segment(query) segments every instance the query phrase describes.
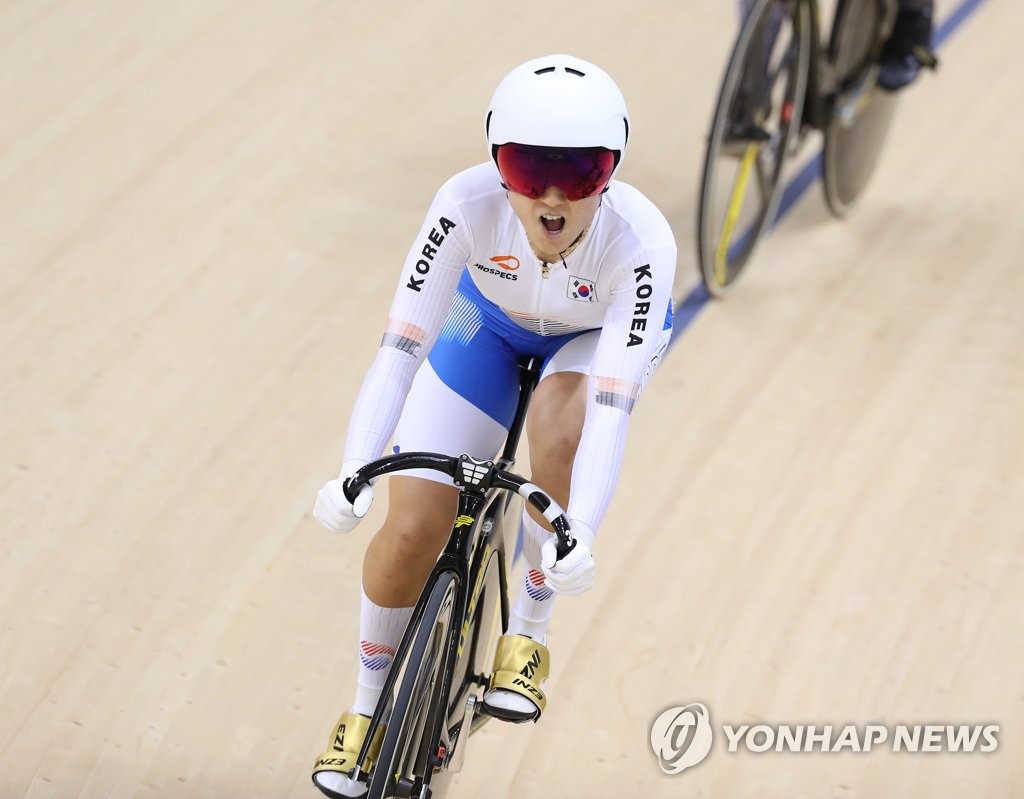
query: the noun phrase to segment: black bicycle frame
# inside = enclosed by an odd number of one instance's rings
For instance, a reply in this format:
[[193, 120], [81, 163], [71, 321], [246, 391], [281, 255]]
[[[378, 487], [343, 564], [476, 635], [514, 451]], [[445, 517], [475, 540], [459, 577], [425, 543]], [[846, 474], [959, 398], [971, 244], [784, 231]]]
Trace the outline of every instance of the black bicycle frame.
[[844, 85], [844, 81], [848, 76], [839, 75], [833, 62], [839, 43], [833, 39], [835, 21], [844, 11], [844, 6], [852, 2], [874, 3], [879, 20], [879, 43], [886, 38], [894, 22], [897, 8], [897, 0], [838, 0], [833, 17], [833, 29], [830, 33], [828, 53], [823, 53], [819, 1], [808, 2], [810, 17], [811, 57], [809, 66], [808, 83], [804, 111], [804, 120], [815, 129], [823, 130], [831, 123], [835, 107], [844, 104], [844, 95], [859, 91], [860, 87]]

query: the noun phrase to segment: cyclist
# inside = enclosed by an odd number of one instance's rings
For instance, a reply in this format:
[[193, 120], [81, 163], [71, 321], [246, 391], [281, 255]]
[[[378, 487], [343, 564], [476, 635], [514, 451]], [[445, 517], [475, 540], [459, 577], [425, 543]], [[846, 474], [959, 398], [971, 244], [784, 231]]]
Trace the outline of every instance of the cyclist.
[[[883, 52], [877, 84], [888, 91], [896, 91], [912, 83], [917, 77], [922, 67], [934, 68], [937, 62], [931, 47], [931, 41], [933, 33], [934, 0], [899, 0], [899, 8], [893, 30]], [[752, 10], [756, 0], [739, 0], [741, 19], [745, 19]], [[778, 24], [777, 20], [769, 23], [774, 28]], [[774, 40], [774, 33], [770, 32], [768, 37]]]
[[[341, 484], [361, 466], [379, 456], [394, 432], [395, 449], [493, 457], [501, 446], [517, 404], [519, 355], [542, 356], [544, 365], [526, 423], [532, 478], [566, 508], [577, 546], [559, 560], [545, 519], [531, 509], [523, 513], [524, 579], [495, 655], [494, 675], [483, 700], [490, 714], [513, 722], [537, 720], [547, 704], [543, 686], [550, 670], [546, 638], [555, 594], [578, 594], [594, 584], [593, 541], [617, 481], [630, 414], [671, 337], [671, 294], [676, 263], [676, 242], [664, 215], [638, 189], [614, 179], [631, 134], [625, 101], [615, 82], [594, 64], [566, 55], [551, 55], [521, 64], [500, 81], [484, 121], [490, 160], [453, 176], [438, 191], [402, 269], [379, 351], [363, 382], [350, 420], [341, 474], [319, 491], [313, 514], [336, 533], [352, 530], [369, 508], [373, 490], [366, 486], [352, 504], [344, 496]], [[328, 749], [314, 764], [314, 783], [328, 796], [359, 796], [366, 788], [348, 778], [414, 603], [450, 531], [458, 500], [452, 481], [432, 471], [393, 477], [386, 520], [369, 545], [363, 564], [359, 648], [360, 666], [355, 701], [333, 729]]]
[[[922, 68], [934, 69], [938, 62], [931, 46], [933, 30], [934, 0], [898, 0], [898, 11], [892, 32], [882, 52], [876, 84], [884, 90], [893, 92], [904, 88], [916, 80]], [[741, 158], [750, 142], [767, 142], [772, 138], [761, 122], [768, 115], [771, 99], [759, 85], [756, 77], [752, 82], [741, 84], [736, 108], [727, 128], [725, 148], [731, 154]], [[762, 62], [762, 75], [768, 72], [770, 56], [786, 11], [782, 5], [775, 5], [764, 23]], [[757, 0], [738, 0], [741, 22], [752, 12]]]

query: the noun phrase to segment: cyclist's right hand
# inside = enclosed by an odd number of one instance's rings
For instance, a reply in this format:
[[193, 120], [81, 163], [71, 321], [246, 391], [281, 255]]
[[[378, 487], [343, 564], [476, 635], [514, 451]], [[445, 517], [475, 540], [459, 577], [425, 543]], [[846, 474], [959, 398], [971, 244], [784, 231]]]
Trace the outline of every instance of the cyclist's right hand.
[[556, 543], [557, 539], [553, 536], [547, 539], [541, 548], [541, 567], [547, 585], [556, 593], [562, 595], [575, 595], [583, 593], [594, 585], [595, 573], [595, 565], [591, 550], [595, 533], [581, 521], [572, 519], [571, 528], [576, 541], [574, 547], [563, 556], [559, 557]]
[[373, 498], [373, 488], [368, 484], [361, 489], [354, 502], [349, 502], [343, 491], [343, 485], [361, 466], [365, 465], [365, 461], [348, 461], [343, 466], [339, 477], [329, 481], [318, 492], [313, 512], [316, 519], [330, 531], [338, 533], [347, 533], [353, 530], [367, 513]]

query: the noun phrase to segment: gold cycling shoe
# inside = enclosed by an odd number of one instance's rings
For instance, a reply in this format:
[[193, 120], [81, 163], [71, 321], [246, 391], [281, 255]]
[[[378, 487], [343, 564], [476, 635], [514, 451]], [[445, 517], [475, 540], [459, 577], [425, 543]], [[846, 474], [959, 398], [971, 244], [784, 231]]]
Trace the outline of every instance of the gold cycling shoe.
[[[357, 766], [357, 759], [368, 731], [371, 718], [350, 712], [345, 712], [339, 719], [333, 731], [329, 746], [324, 753], [317, 758], [312, 771], [313, 782], [320, 790], [329, 796], [347, 796], [352, 794], [336, 788], [340, 780], [350, 782], [349, 773]], [[368, 751], [364, 766], [365, 770], [369, 773], [380, 751], [385, 730], [384, 725], [380, 725]]]
[[[548, 702], [543, 690], [543, 683], [547, 680], [550, 670], [550, 656], [547, 647], [525, 635], [502, 635], [498, 642], [493, 671], [483, 702], [489, 713], [500, 719], [517, 723], [538, 720]], [[514, 702], [516, 706], [508, 707], [508, 691], [530, 701], [532, 707], [527, 710], [522, 702]]]

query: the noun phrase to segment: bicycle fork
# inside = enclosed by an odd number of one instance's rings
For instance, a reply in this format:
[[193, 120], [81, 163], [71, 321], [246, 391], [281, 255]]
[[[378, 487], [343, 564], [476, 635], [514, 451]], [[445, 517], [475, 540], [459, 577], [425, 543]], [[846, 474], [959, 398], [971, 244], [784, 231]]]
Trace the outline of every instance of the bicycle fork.
[[[453, 656], [456, 667], [445, 671], [452, 679], [441, 688], [444, 693], [440, 706], [447, 710], [437, 718], [434, 739], [438, 741], [436, 766], [443, 766], [446, 771], [457, 773], [464, 764], [468, 737], [490, 719], [475, 688], [487, 688], [487, 659], [478, 674], [477, 665], [481, 645], [490, 648], [493, 638], [491, 625], [495, 623], [503, 630], [508, 617], [507, 570], [502, 521], [504, 505], [500, 496], [487, 505], [480, 528], [480, 539], [468, 572], [474, 581], [459, 596], [460, 629], [449, 630], [449, 656]], [[452, 692], [457, 698], [464, 690], [466, 695], [459, 716], [457, 708], [452, 712], [450, 701]], [[492, 622], [496, 602], [500, 603], [500, 619]], [[482, 653], [485, 659], [493, 658], [493, 652], [489, 650]], [[451, 724], [452, 718], [457, 718], [457, 723]], [[458, 667], [464, 663], [464, 670]]]

